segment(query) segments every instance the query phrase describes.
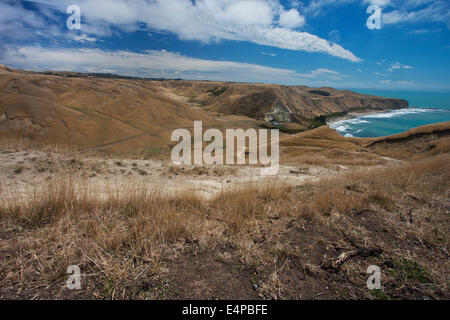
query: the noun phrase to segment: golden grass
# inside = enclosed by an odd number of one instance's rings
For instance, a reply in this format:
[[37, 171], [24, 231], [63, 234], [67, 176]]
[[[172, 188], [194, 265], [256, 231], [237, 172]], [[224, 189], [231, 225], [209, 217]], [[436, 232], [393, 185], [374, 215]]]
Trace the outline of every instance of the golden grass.
[[351, 166], [373, 166], [385, 164], [386, 160], [381, 158], [375, 154], [366, 152], [349, 151], [337, 148], [327, 149], [329, 148], [306, 147], [291, 146], [287, 147], [284, 147], [281, 153], [281, 163], [286, 164], [303, 164], [327, 166], [331, 166], [336, 167], [336, 165]]
[[[71, 264], [79, 265], [92, 276], [92, 287], [83, 293], [94, 298], [132, 298], [143, 281], [143, 275], [154, 280], [163, 279], [166, 273], [164, 264], [188, 250], [215, 253], [218, 246], [233, 246], [241, 262], [257, 271], [274, 262], [274, 254], [292, 254], [297, 250], [282, 236], [293, 226], [299, 231], [316, 224], [324, 234], [307, 234], [330, 246], [340, 245], [343, 240], [335, 235], [336, 229], [349, 234], [359, 243], [373, 245], [375, 240], [368, 238], [367, 231], [350, 219], [366, 211], [387, 225], [395, 225], [396, 233], [405, 237], [412, 235], [433, 248], [438, 244], [443, 248], [448, 247], [448, 237], [444, 236], [446, 225], [442, 207], [448, 206], [450, 173], [449, 154], [443, 154], [422, 161], [376, 170], [361, 170], [293, 188], [280, 181], [270, 180], [260, 185], [252, 183], [233, 189], [225, 190], [209, 201], [189, 191], [167, 194], [134, 185], [119, 185], [100, 193], [91, 187], [80, 188], [81, 182], [67, 175], [54, 179], [42, 190], [28, 196], [17, 195], [2, 203], [0, 209], [0, 224], [2, 228], [2, 255], [9, 257], [1, 262], [0, 271], [7, 276], [2, 280], [5, 288], [13, 282], [16, 288], [40, 288], [64, 283], [66, 267]], [[404, 227], [392, 213], [403, 214], [412, 201], [424, 211], [414, 213], [417, 225]], [[270, 296], [281, 289], [283, 282], [276, 270], [275, 275], [278, 280], [273, 282], [274, 271], [260, 287]], [[388, 242], [381, 244], [387, 254], [395, 258], [404, 255], [408, 248], [394, 247]], [[434, 264], [429, 266], [439, 276], [432, 278], [441, 281], [439, 270]], [[311, 265], [311, 271], [319, 268], [306, 260], [303, 265]], [[260, 246], [257, 241], [264, 241]]]
[[264, 219], [268, 216], [276, 214], [278, 212], [271, 212], [272, 207], [267, 206], [268, 203], [282, 202], [287, 200], [291, 187], [279, 181], [259, 185], [252, 183], [229, 190], [224, 190], [211, 201], [211, 205], [221, 220], [225, 221], [233, 232], [239, 232], [244, 230], [254, 218], [259, 219]]
[[33, 150], [37, 150], [45, 152], [50, 152], [50, 151], [59, 153], [69, 151], [70, 149], [68, 145], [59, 143], [54, 143], [42, 141], [37, 141], [19, 132], [15, 133], [7, 132], [9, 133], [0, 133], [0, 147], [3, 149], [19, 149], [21, 150], [26, 149]]
[[280, 139], [280, 146], [291, 147], [295, 146], [300, 147], [310, 147], [329, 148], [333, 148], [350, 151], [354, 151], [359, 149], [360, 145], [367, 141], [367, 139], [349, 138], [344, 137], [334, 130], [327, 126], [323, 126], [318, 128], [297, 134], [293, 135], [285, 136]]
[[[71, 264], [81, 265], [88, 268], [104, 281], [111, 281], [122, 284], [139, 275], [144, 264], [150, 263], [156, 268], [161, 259], [178, 251], [194, 240], [204, 247], [214, 246], [215, 243], [222, 241], [225, 234], [232, 236], [246, 233], [256, 220], [268, 214], [265, 204], [281, 200], [288, 194], [289, 188], [281, 184], [270, 184], [266, 186], [250, 186], [239, 191], [235, 190], [225, 191], [209, 202], [189, 191], [170, 194], [163, 194], [155, 190], [150, 190], [131, 185], [120, 186], [110, 190], [105, 194], [96, 194], [93, 190], [80, 188], [77, 181], [66, 176], [52, 180], [43, 190], [32, 193], [31, 197], [17, 195], [3, 202], [0, 208], [0, 224], [3, 230], [24, 230], [19, 241], [26, 252], [37, 252], [42, 269], [39, 270], [39, 281], [57, 281], [64, 277], [67, 266]], [[16, 258], [5, 260], [1, 263], [0, 269], [10, 271], [25, 265], [27, 269], [32, 267], [26, 256], [19, 254]], [[3, 248], [17, 245], [16, 241], [6, 244]], [[35, 282], [30, 268], [29, 281]], [[111, 298], [110, 293], [102, 298]], [[49, 255], [50, 259], [40, 259]]]
[[431, 144], [433, 148], [433, 149], [431, 152], [432, 155], [450, 153], [450, 138], [444, 138], [446, 139], [442, 139], [436, 142]]
[[308, 185], [313, 194], [308, 196], [306, 214], [311, 211], [317, 214], [328, 216], [333, 213], [337, 214], [352, 215], [369, 210], [402, 211], [404, 207], [408, 205], [407, 199], [408, 195], [414, 194], [425, 203], [434, 203], [436, 198], [443, 199], [450, 198], [450, 189], [448, 181], [450, 181], [450, 156], [447, 154], [397, 167], [382, 168], [365, 170], [359, 170], [330, 178], [326, 178]]

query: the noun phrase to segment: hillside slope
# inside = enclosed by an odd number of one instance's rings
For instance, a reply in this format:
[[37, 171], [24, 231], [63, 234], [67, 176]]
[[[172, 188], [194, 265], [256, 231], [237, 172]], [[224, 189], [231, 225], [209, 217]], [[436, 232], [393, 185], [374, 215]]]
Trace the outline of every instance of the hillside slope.
[[205, 127], [229, 128], [234, 127], [254, 127], [265, 122], [277, 121], [301, 130], [315, 125], [315, 117], [363, 109], [375, 110], [407, 107], [408, 103], [402, 100], [381, 98], [328, 88], [314, 89], [301, 86], [290, 87], [275, 85], [172, 80], [136, 79], [110, 75], [84, 74], [64, 72], [49, 72], [41, 73], [22, 71], [0, 66], [0, 134], [16, 134], [29, 137], [37, 141], [60, 143], [80, 149], [87, 149], [101, 146], [113, 151], [130, 151], [146, 149], [167, 149], [170, 145], [170, 134], [174, 128], [191, 128], [194, 120], [202, 120]]
[[384, 157], [404, 160], [421, 159], [434, 155], [450, 152], [450, 122], [443, 122], [441, 123], [427, 125], [415, 128], [405, 132], [385, 137], [373, 138], [352, 138], [344, 137], [334, 130], [327, 126], [325, 126], [294, 135], [286, 135], [280, 139], [280, 145], [282, 148], [282, 161], [288, 163], [306, 161], [313, 157], [316, 164], [323, 155], [327, 157], [327, 162], [331, 163], [344, 162], [349, 163], [356, 160], [362, 163], [367, 160], [373, 160], [374, 155]]
[[261, 120], [274, 120], [282, 122], [293, 122], [297, 121], [301, 123], [307, 118], [313, 118], [317, 116], [358, 109], [391, 109], [408, 107], [408, 102], [403, 100], [383, 98], [355, 93], [350, 91], [327, 88], [311, 88], [303, 86], [289, 86], [254, 84], [209, 82], [171, 81], [166, 84], [177, 93], [189, 97], [194, 101], [207, 107], [208, 109], [227, 114], [241, 114]]

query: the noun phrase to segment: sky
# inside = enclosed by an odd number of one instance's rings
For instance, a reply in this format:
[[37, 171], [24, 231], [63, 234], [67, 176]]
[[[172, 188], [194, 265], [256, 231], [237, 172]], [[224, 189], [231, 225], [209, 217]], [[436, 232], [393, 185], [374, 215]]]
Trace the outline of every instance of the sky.
[[[15, 68], [40, 71], [51, 70], [110, 73], [138, 77], [255, 82], [322, 87], [430, 91], [450, 91], [450, 0], [177, 0], [48, 0], [20, 1], [0, 0], [0, 63]], [[76, 24], [77, 10], [73, 11], [73, 5], [80, 9], [80, 25]], [[375, 19], [380, 12], [379, 26]]]

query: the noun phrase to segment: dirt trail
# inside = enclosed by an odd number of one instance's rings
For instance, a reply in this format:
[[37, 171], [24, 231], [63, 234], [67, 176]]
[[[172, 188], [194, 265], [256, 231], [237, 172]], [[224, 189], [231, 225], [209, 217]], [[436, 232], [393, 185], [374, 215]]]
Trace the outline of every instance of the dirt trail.
[[[141, 134], [121, 139], [105, 144], [99, 146], [86, 149], [82, 150], [79, 150], [79, 152], [86, 152], [97, 151], [110, 147], [120, 144], [132, 141], [133, 140], [146, 136], [152, 135], [156, 135], [156, 134], [168, 131], [173, 131], [179, 129], [193, 130], [194, 129], [193, 125], [192, 127], [174, 128], [168, 128], [157, 130], [145, 132]], [[223, 126], [203, 126], [204, 129], [214, 128], [221, 129], [226, 128]]]

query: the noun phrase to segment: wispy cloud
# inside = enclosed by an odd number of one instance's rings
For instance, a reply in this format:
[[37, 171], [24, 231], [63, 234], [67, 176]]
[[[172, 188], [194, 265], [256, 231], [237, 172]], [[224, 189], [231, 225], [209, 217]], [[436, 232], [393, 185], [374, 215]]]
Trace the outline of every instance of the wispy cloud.
[[310, 81], [339, 80], [347, 77], [338, 72], [326, 68], [318, 69], [306, 74], [301, 74], [289, 69], [273, 68], [259, 65], [227, 61], [210, 60], [194, 58], [163, 50], [159, 51], [148, 51], [144, 53], [136, 53], [128, 51], [105, 51], [98, 49], [56, 49], [27, 46], [16, 48], [8, 48], [0, 62], [9, 66], [33, 70], [60, 70], [86, 72], [108, 72], [131, 76], [146, 77], [181, 78], [197, 80], [245, 81], [254, 82], [304, 84], [312, 84], [317, 83]]
[[49, 37], [56, 36], [60, 36], [59, 28], [49, 26], [47, 19], [43, 16], [33, 11], [24, 9], [19, 3], [10, 1], [5, 2], [0, 2], [0, 42], [21, 41], [40, 36], [41, 34]]
[[381, 7], [385, 7], [391, 5], [391, 0], [337, 0], [339, 1], [333, 0], [311, 0], [307, 5], [303, 4], [299, 4], [306, 16], [310, 16], [315, 17], [328, 13], [329, 9], [334, 7], [338, 7], [346, 5], [355, 3], [359, 3], [363, 5], [371, 5], [373, 4], [378, 5]]
[[[98, 0], [94, 1], [78, 0], [77, 2], [82, 9], [83, 19], [83, 32], [93, 37], [102, 37], [111, 35], [117, 29], [123, 32], [130, 32], [145, 29], [149, 31], [168, 32], [175, 34], [182, 40], [195, 40], [208, 43], [224, 40], [246, 41], [258, 44], [292, 50], [327, 54], [355, 62], [362, 61], [355, 54], [339, 45], [309, 33], [301, 30], [305, 22], [305, 17], [296, 9], [286, 10], [278, 0], [202, 0], [195, 1], [187, 0], [114, 0]], [[68, 4], [72, 4], [73, 0], [34, 0], [34, 2], [51, 6], [64, 13]]]
[[384, 80], [383, 80], [378, 81], [382, 84], [396, 84], [402, 86], [410, 86], [415, 84], [415, 82], [413, 81], [400, 81]]
[[437, 33], [441, 31], [440, 29], [416, 29], [411, 31], [410, 34], [417, 35], [425, 35], [430, 34]]
[[301, 74], [299, 75], [303, 78], [315, 79], [320, 78], [327, 78], [333, 80], [340, 80], [348, 77], [348, 75], [340, 74], [339, 72], [332, 70], [324, 68], [321, 68], [314, 70], [309, 73], [305, 74]]
[[338, 1], [334, 0], [313, 0], [307, 5], [302, 5], [303, 11], [307, 17], [312, 16], [314, 17], [328, 12], [329, 8], [346, 5], [352, 3], [359, 3], [366, 6], [373, 4], [378, 5], [383, 8], [383, 13], [382, 17], [383, 25], [391, 25], [403, 23], [436, 22], [445, 23], [450, 30], [450, 2], [447, 0], [342, 0]]
[[411, 70], [409, 69], [414, 69], [414, 67], [412, 66], [407, 65], [403, 65], [398, 62], [397, 62], [393, 64], [392, 64], [390, 68], [389, 67], [388, 71], [393, 72], [395, 70], [404, 69]]
[[73, 40], [80, 42], [91, 42], [91, 43], [99, 41], [97, 38], [91, 37], [86, 36], [88, 35], [83, 34], [79, 36], [74, 36]]
[[445, 24], [450, 30], [450, 5], [448, 1], [412, 0], [401, 2], [397, 1], [398, 5], [395, 10], [383, 14], [383, 24], [389, 25], [392, 24], [407, 23], [430, 22], [440, 22]]
[[357, 0], [342, 0], [338, 1], [334, 0], [311, 0], [308, 5], [302, 5], [302, 9], [305, 13], [308, 17], [308, 15], [316, 17], [317, 16], [325, 13], [329, 7], [337, 6], [341, 6], [346, 4], [355, 2]]

